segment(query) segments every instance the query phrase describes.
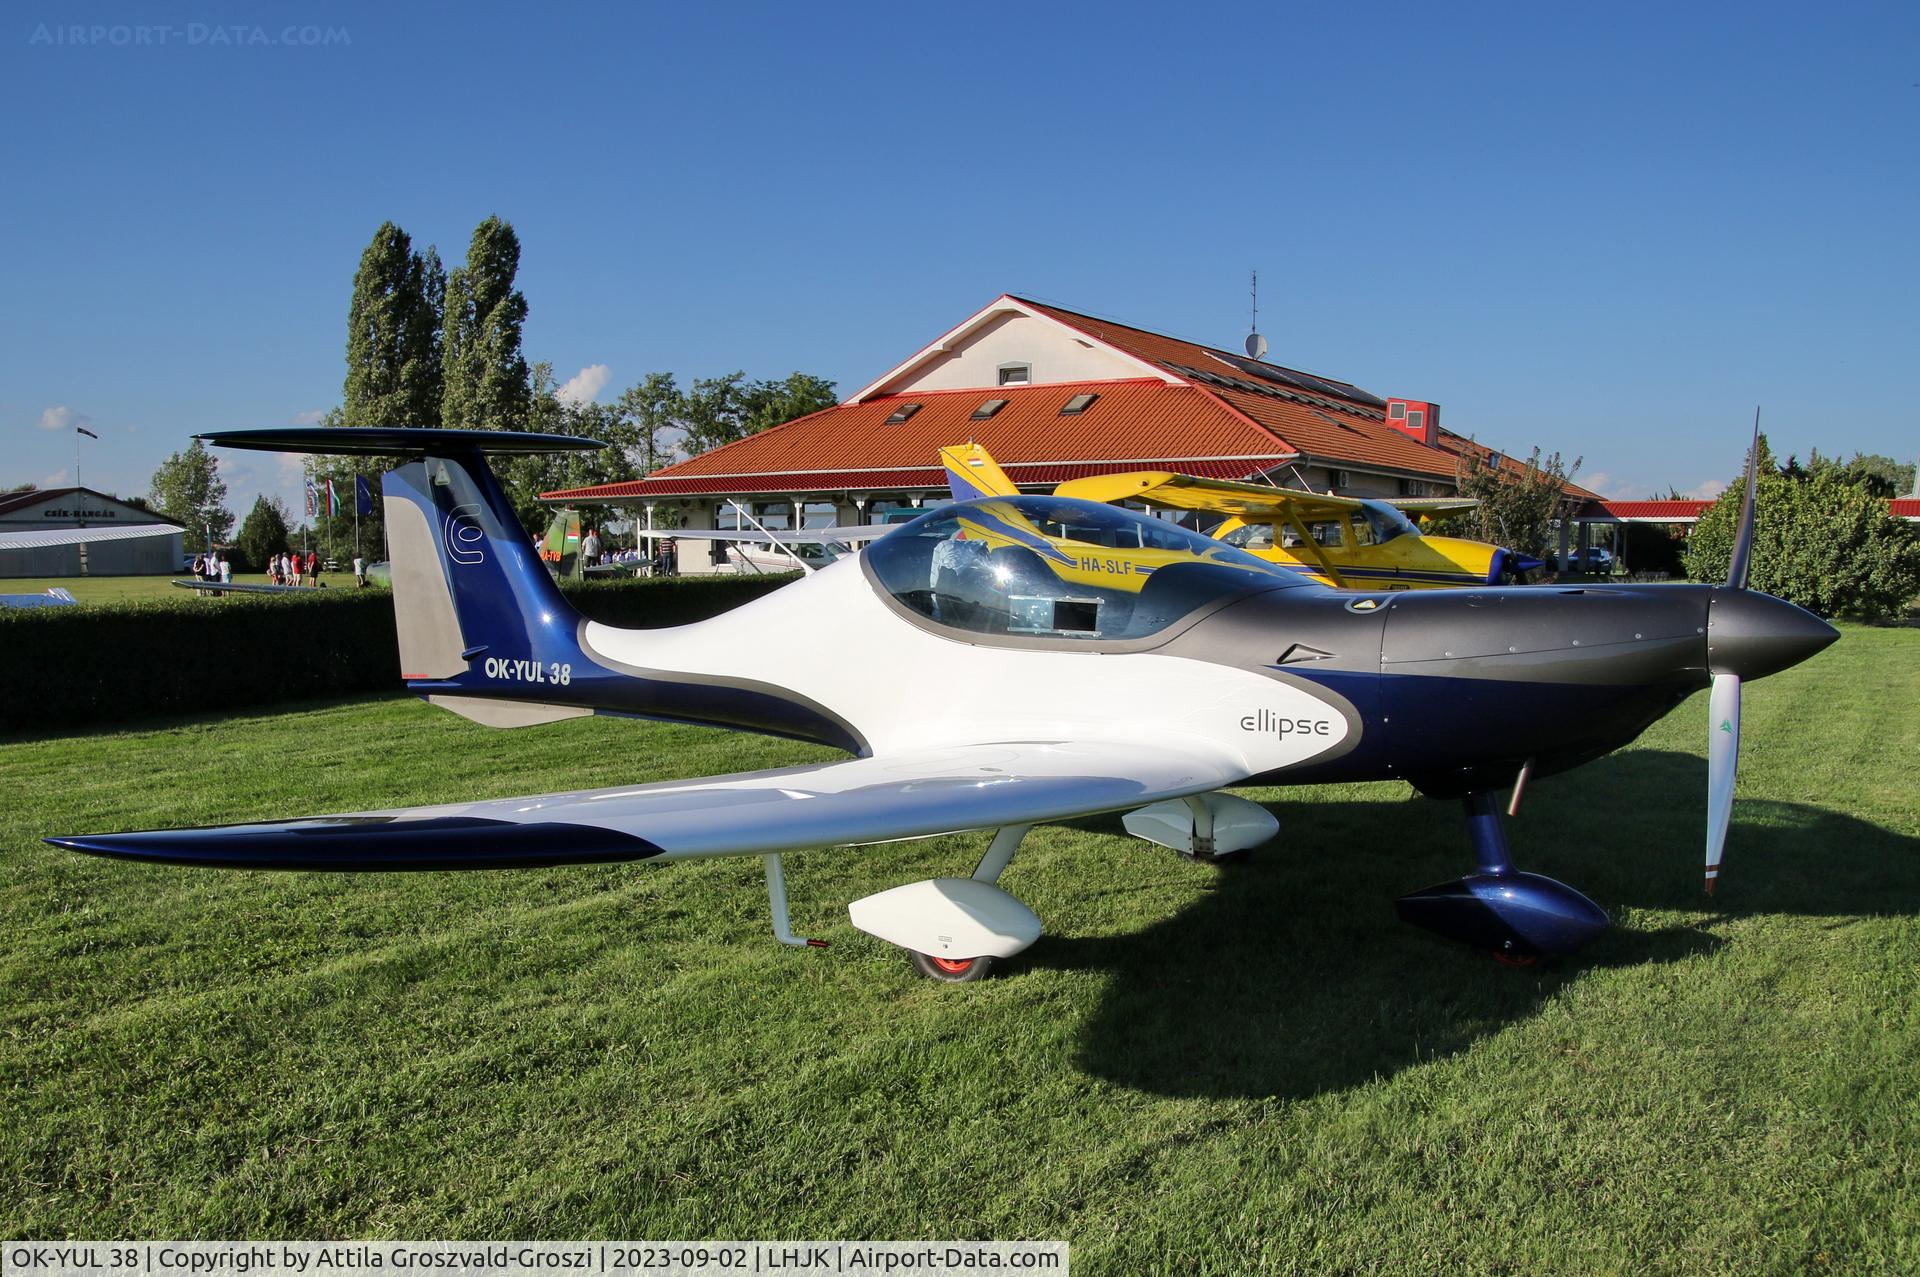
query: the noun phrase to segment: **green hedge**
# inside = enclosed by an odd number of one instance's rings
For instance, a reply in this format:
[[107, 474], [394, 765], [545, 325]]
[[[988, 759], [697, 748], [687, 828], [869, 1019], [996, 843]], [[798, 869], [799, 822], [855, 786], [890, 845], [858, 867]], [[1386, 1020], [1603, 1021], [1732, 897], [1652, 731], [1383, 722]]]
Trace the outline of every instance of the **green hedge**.
[[[274, 704], [306, 698], [398, 689], [400, 683], [392, 599], [387, 590], [332, 590], [296, 595], [174, 599], [62, 608], [0, 609], [0, 731], [61, 730], [76, 724], [126, 721], [154, 715]], [[688, 623], [726, 611], [794, 579], [789, 576], [750, 577], [715, 576], [562, 585], [569, 599], [587, 616], [602, 623], [644, 628]]]

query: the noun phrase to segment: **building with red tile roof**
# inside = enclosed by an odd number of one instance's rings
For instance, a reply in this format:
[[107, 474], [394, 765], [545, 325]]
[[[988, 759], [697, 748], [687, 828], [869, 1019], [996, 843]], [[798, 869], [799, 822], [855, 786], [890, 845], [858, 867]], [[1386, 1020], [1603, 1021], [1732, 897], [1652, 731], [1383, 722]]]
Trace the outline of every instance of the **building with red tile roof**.
[[[971, 440], [983, 444], [1021, 488], [1043, 492], [1070, 478], [1148, 468], [1365, 496], [1439, 495], [1453, 490], [1460, 453], [1471, 447], [1516, 470], [1523, 464], [1440, 428], [1438, 404], [1377, 396], [1350, 383], [1005, 294], [835, 406], [703, 453], [635, 481], [543, 493], [544, 502], [653, 508], [671, 502], [683, 527], [725, 526], [729, 504], [736, 501], [773, 526], [851, 524], [948, 495], [937, 449]], [[1596, 495], [1569, 484], [1570, 496], [1593, 500]]]

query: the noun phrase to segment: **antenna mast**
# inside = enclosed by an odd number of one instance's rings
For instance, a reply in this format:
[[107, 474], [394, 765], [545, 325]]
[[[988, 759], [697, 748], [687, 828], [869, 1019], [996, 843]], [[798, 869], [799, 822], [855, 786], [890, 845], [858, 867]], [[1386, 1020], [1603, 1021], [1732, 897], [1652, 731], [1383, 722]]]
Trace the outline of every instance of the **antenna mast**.
[[1250, 292], [1252, 304], [1252, 321], [1249, 334], [1245, 343], [1245, 348], [1249, 357], [1257, 360], [1263, 358], [1268, 348], [1266, 339], [1260, 335], [1257, 328], [1258, 306], [1258, 280], [1257, 270], [1251, 271]]

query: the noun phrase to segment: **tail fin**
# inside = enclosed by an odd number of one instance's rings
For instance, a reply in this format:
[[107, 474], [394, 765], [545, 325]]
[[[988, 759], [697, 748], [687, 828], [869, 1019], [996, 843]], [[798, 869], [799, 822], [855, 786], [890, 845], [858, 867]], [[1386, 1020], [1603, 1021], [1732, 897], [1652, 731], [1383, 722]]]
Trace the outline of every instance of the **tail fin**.
[[953, 498], [958, 501], [985, 497], [1019, 495], [1018, 489], [982, 445], [970, 442], [965, 445], [943, 447], [939, 454], [948, 476]]
[[403, 677], [430, 702], [492, 727], [522, 726], [601, 711], [746, 729], [826, 743], [857, 753], [868, 752], [859, 731], [826, 708], [778, 686], [751, 680], [641, 668], [589, 650], [586, 623], [563, 596], [484, 458], [486, 453], [534, 453], [602, 447], [598, 442], [570, 437], [484, 431], [369, 428], [289, 428], [200, 435], [217, 445], [275, 451], [413, 458], [383, 476], [394, 599]]
[[597, 448], [602, 444], [579, 438], [490, 431], [324, 428], [224, 432], [200, 436], [222, 446], [339, 455], [413, 456], [382, 479], [401, 670], [410, 687], [453, 711], [494, 726], [516, 726], [590, 713], [569, 703], [573, 671], [595, 669], [579, 645], [580, 616], [563, 596], [485, 459], [485, 452], [543, 452]]

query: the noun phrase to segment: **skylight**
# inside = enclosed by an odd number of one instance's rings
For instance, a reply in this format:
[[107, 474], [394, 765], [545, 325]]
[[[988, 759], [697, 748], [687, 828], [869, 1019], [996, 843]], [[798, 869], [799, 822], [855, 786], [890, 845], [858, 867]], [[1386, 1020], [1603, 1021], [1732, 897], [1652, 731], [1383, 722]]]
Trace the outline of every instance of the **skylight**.
[[1079, 393], [1071, 397], [1060, 410], [1060, 415], [1077, 415], [1083, 412], [1099, 397], [1098, 393]]
[[972, 420], [984, 420], [990, 418], [1007, 405], [1008, 400], [1003, 398], [994, 398], [984, 401], [971, 415]]
[[905, 422], [921, 408], [921, 403], [908, 403], [902, 405], [887, 417], [884, 424], [891, 425], [897, 425]]

